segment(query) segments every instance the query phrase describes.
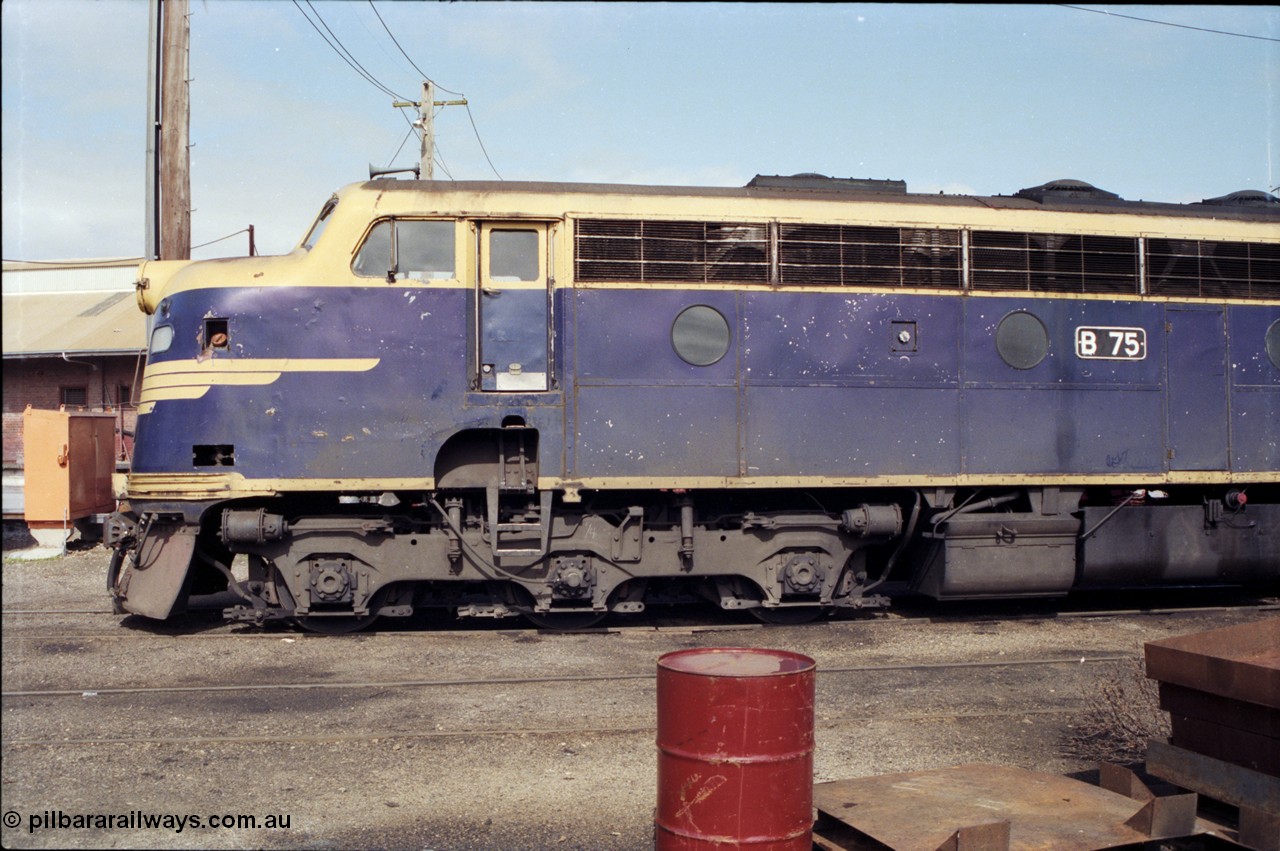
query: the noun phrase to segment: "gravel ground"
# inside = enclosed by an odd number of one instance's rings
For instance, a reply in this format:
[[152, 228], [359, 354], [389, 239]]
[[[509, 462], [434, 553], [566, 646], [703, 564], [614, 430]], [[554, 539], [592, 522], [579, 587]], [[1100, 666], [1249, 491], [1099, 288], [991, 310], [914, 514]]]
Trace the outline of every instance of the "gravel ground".
[[[226, 625], [215, 615], [193, 615], [166, 626], [110, 614], [104, 586], [106, 550], [74, 547], [66, 557], [29, 561], [6, 558], [3, 567], [3, 756], [0, 810], [20, 817], [19, 827], [0, 830], [4, 847], [502, 849], [649, 849], [656, 797], [655, 662], [662, 653], [689, 647], [771, 647], [804, 653], [818, 661], [815, 781], [831, 780], [972, 763], [1006, 764], [1058, 774], [1087, 772], [1094, 766], [1070, 755], [1066, 742], [1099, 681], [1141, 658], [1143, 643], [1265, 617], [1251, 608], [1057, 618], [1049, 607], [918, 608], [904, 616], [866, 617], [800, 627], [764, 627], [709, 611], [712, 629], [660, 614], [633, 627], [589, 634], [547, 634], [512, 621], [434, 628], [415, 623], [391, 630], [335, 638]], [[32, 817], [134, 813], [287, 815], [288, 829], [29, 829]], [[111, 689], [253, 684], [272, 688], [130, 693]], [[613, 674], [616, 680], [534, 682], [529, 678]], [[1062, 661], [1050, 666], [1012, 664], [1042, 658]], [[1002, 667], [956, 666], [993, 660], [1011, 663]]]

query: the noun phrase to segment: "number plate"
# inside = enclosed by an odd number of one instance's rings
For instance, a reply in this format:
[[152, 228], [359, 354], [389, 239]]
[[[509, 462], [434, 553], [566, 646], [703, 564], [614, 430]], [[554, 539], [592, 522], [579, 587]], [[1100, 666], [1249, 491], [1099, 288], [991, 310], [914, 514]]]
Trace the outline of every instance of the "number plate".
[[1132, 327], [1111, 327], [1081, 326], [1076, 328], [1075, 337], [1075, 351], [1078, 358], [1085, 359], [1136, 360], [1144, 360], [1147, 353], [1147, 342], [1145, 329]]

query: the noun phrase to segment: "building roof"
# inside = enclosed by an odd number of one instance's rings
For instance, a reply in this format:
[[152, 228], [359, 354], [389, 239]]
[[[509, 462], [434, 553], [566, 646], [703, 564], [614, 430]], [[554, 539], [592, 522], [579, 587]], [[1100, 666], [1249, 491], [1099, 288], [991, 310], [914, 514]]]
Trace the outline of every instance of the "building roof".
[[93, 355], [137, 354], [146, 347], [146, 317], [139, 309], [132, 292], [90, 291], [92, 292], [3, 295], [3, 355], [5, 359], [70, 354]]
[[3, 269], [3, 353], [4, 359], [73, 355], [135, 355], [146, 347], [146, 316], [140, 311], [133, 293], [138, 261], [129, 259], [38, 263], [5, 262]]

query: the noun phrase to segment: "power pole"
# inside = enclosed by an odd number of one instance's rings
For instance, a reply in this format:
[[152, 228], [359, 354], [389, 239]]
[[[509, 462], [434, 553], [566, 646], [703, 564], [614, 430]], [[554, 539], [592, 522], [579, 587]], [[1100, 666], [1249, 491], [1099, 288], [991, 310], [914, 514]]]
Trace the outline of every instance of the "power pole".
[[160, 181], [160, 259], [189, 259], [191, 248], [189, 124], [189, 41], [188, 0], [162, 0], [163, 54], [161, 70]]
[[189, 85], [188, 81], [189, 47], [188, 0], [151, 0], [149, 36], [147, 169], [146, 182], [146, 259], [190, 259]]
[[160, 130], [160, 88], [159, 77], [161, 58], [159, 31], [160, 25], [160, 0], [150, 0], [149, 11], [147, 118], [145, 228], [145, 259], [150, 260], [159, 258], [159, 210], [160, 206], [159, 185], [158, 149]]
[[421, 130], [420, 179], [433, 180], [434, 170], [434, 106], [467, 105], [466, 99], [446, 101], [435, 101], [435, 84], [428, 79], [422, 83], [422, 98], [420, 102], [411, 102], [397, 101], [392, 103], [394, 108], [415, 107], [419, 109], [420, 117], [414, 124]]

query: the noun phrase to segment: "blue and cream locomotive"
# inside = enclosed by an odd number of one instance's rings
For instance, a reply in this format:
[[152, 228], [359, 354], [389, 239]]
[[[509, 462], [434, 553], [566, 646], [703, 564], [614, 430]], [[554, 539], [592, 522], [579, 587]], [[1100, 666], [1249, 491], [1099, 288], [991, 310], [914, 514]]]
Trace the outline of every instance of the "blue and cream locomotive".
[[524, 615], [543, 625], [578, 626], [655, 602], [704, 599], [781, 623], [886, 602], [875, 589], [890, 578], [940, 599], [1056, 595], [1076, 588], [1268, 582], [1280, 573], [1280, 201], [1248, 191], [1189, 205], [1129, 202], [1078, 181], [1058, 181], [1000, 197], [910, 195], [901, 182], [759, 176], [742, 189], [375, 180], [341, 189], [290, 255], [200, 262], [148, 262], [140, 268], [139, 301], [152, 320], [127, 500], [107, 528], [115, 552], [108, 584], [120, 610], [160, 619], [181, 611], [191, 595], [230, 587], [240, 600], [227, 614], [240, 621], [291, 619], [313, 630], [340, 631], [435, 606], [474, 616]]

